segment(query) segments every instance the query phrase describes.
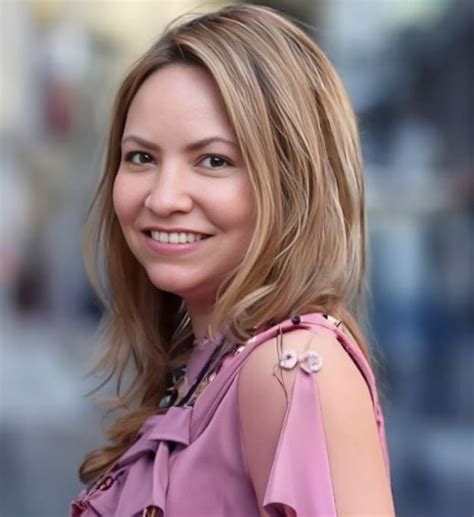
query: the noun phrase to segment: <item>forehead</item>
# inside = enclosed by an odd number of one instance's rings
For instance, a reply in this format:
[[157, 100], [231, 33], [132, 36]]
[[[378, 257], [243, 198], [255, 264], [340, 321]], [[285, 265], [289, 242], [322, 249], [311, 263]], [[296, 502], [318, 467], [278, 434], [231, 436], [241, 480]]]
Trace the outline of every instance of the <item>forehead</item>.
[[231, 137], [233, 132], [222, 97], [216, 83], [208, 71], [198, 65], [186, 64], [170, 64], [160, 69], [147, 78], [138, 90], [131, 103], [127, 116], [126, 128], [131, 129], [135, 128], [140, 129], [156, 128], [160, 126], [168, 131], [180, 126], [182, 131], [201, 131], [205, 129], [209, 131], [218, 131]]

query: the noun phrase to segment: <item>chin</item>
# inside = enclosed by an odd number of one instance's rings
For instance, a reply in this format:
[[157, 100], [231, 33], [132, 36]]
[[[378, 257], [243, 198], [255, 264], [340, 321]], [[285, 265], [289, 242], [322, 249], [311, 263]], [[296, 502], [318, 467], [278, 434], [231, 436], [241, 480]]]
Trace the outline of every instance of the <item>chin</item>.
[[179, 296], [183, 296], [183, 295], [187, 290], [184, 286], [175, 282], [169, 280], [157, 279], [153, 277], [149, 276], [150, 281], [156, 288], [166, 292], [170, 292]]
[[155, 287], [163, 291], [172, 293], [188, 301], [207, 300], [212, 299], [218, 288], [225, 276], [217, 271], [217, 266], [212, 271], [212, 267], [192, 267], [180, 265], [160, 264], [148, 264], [145, 270], [150, 281]]
[[183, 278], [177, 279], [170, 275], [162, 275], [164, 274], [157, 275], [148, 273], [148, 278], [155, 287], [163, 291], [171, 293], [186, 299], [193, 296], [200, 291], [200, 284], [197, 282], [186, 281]]

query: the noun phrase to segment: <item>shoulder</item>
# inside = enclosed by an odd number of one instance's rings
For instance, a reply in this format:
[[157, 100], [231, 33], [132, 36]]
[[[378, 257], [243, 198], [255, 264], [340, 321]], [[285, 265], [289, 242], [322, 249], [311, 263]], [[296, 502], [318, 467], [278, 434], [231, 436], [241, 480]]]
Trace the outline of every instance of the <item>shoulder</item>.
[[[333, 488], [338, 511], [351, 513], [354, 509], [377, 510], [379, 514], [391, 515], [389, 490], [370, 388], [358, 365], [334, 334], [316, 335], [309, 331], [299, 329], [283, 334], [279, 348], [276, 337], [260, 344], [249, 354], [241, 368], [238, 385], [240, 422], [243, 446], [249, 474], [254, 486], [260, 506], [271, 499], [279, 471], [284, 481], [293, 476], [303, 494], [314, 494], [313, 489], [321, 478], [313, 469], [324, 469]], [[321, 369], [309, 373], [297, 362], [292, 369], [280, 368], [280, 351], [292, 350], [299, 359], [307, 350], [319, 354], [321, 361]], [[309, 461], [314, 467], [307, 466], [306, 474], [289, 473], [290, 464], [282, 458], [299, 458], [298, 464], [305, 464]], [[369, 492], [377, 494], [369, 498], [363, 495]], [[333, 490], [320, 490], [326, 494]], [[308, 502], [309, 507], [316, 503]]]
[[242, 408], [246, 407], [245, 400], [250, 397], [256, 402], [259, 399], [266, 400], [270, 397], [280, 399], [277, 392], [281, 392], [284, 398], [291, 399], [296, 376], [300, 368], [298, 362], [293, 368], [285, 369], [280, 366], [280, 353], [288, 351], [300, 358], [308, 351], [318, 353], [322, 363], [321, 367], [317, 372], [310, 374], [316, 376], [318, 385], [325, 393], [328, 398], [328, 402], [336, 403], [343, 400], [347, 404], [352, 403], [361, 404], [372, 411], [372, 400], [368, 384], [353, 358], [349, 354], [338, 340], [335, 334], [326, 334], [318, 335], [303, 329], [297, 329], [283, 334], [281, 340], [281, 350], [278, 344], [278, 337], [273, 338], [257, 346], [249, 355], [242, 366], [239, 378], [239, 391]]

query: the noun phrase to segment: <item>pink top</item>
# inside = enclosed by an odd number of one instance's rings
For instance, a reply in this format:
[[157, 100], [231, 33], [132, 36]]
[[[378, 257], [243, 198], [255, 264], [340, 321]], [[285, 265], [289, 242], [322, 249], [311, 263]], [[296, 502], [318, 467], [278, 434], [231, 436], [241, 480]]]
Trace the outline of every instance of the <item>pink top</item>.
[[[141, 516], [149, 505], [157, 507], [165, 517], [206, 516], [259, 517], [258, 504], [245, 459], [239, 413], [238, 386], [239, 372], [250, 353], [262, 343], [277, 335], [279, 328], [284, 332], [297, 328], [307, 329], [316, 334], [335, 334], [364, 376], [370, 391], [387, 473], [390, 480], [390, 467], [385, 435], [384, 421], [371, 368], [360, 350], [343, 331], [320, 314], [303, 315], [298, 325], [288, 320], [261, 333], [248, 341], [240, 354], [226, 357], [217, 375], [198, 397], [194, 406], [172, 407], [165, 413], [150, 417], [142, 427], [138, 441], [124, 454], [99, 488], [93, 488], [87, 494], [85, 489], [71, 506], [71, 516]], [[283, 423], [264, 496], [263, 506], [270, 516], [281, 515], [281, 503], [292, 507], [297, 516], [336, 516], [336, 509], [320, 405], [315, 385], [317, 376], [300, 368], [296, 376], [293, 392]], [[217, 345], [209, 341], [203, 341], [195, 346], [187, 365], [186, 380], [189, 386]], [[169, 442], [177, 442], [171, 453]]]

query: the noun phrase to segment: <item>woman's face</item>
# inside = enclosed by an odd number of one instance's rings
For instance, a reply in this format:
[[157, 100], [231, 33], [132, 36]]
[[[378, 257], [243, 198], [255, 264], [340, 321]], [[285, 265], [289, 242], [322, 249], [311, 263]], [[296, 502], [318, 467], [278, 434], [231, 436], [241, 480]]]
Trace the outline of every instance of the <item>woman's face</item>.
[[207, 71], [196, 65], [173, 64], [164, 67], [149, 77], [138, 90], [128, 112], [122, 140], [122, 159], [114, 182], [113, 197], [114, 208], [128, 246], [145, 269], [152, 283], [158, 288], [181, 296], [190, 304], [211, 304], [215, 293], [225, 276], [239, 264], [249, 244], [254, 228], [254, 203], [250, 184], [244, 164], [218, 88]]

